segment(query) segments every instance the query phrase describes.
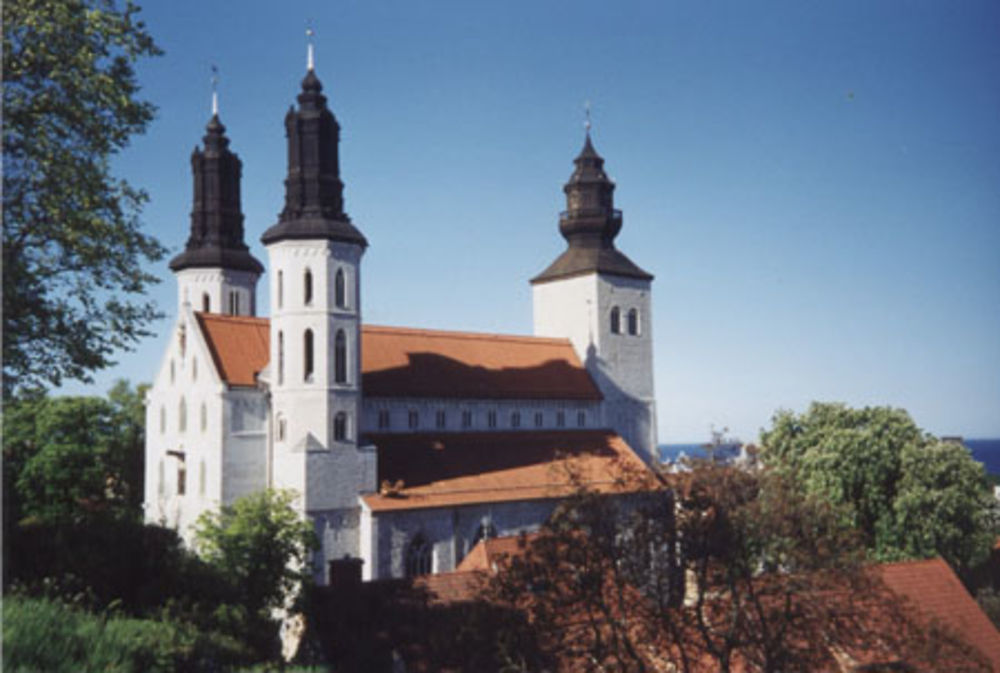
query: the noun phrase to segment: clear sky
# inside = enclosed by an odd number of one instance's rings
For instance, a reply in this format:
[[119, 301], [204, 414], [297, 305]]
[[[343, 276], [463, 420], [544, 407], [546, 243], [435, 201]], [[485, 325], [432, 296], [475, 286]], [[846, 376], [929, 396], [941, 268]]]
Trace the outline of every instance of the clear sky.
[[[939, 2], [629, 2], [335, 0], [310, 2], [163, 0], [145, 2], [143, 16], [166, 55], [140, 65], [143, 95], [159, 106], [158, 119], [116, 162], [117, 171], [150, 193], [145, 225], [177, 253], [188, 236], [191, 193], [189, 156], [209, 117], [211, 63], [219, 65], [221, 118], [244, 165], [243, 200], [251, 252], [266, 263], [259, 237], [282, 209], [285, 156], [283, 117], [304, 76], [306, 21], [315, 27], [317, 72], [343, 129], [340, 155], [347, 210], [371, 242], [363, 264], [363, 314], [369, 323], [530, 334], [531, 308], [529, 281], [564, 248], [556, 227], [565, 183], [583, 139], [583, 101], [593, 103], [594, 141], [617, 185], [616, 200], [626, 219], [617, 246], [655, 277], [653, 327], [660, 442], [704, 441], [712, 424], [753, 440], [777, 408], [804, 409], [812, 399], [903, 406], [932, 433], [1000, 437], [1000, 2]], [[97, 378], [101, 393], [118, 377], [148, 382], [158, 365], [176, 308], [176, 288], [164, 259], [155, 296], [168, 316], [139, 350]], [[262, 315], [268, 315], [264, 276], [258, 294]], [[71, 384], [65, 393], [95, 389]]]

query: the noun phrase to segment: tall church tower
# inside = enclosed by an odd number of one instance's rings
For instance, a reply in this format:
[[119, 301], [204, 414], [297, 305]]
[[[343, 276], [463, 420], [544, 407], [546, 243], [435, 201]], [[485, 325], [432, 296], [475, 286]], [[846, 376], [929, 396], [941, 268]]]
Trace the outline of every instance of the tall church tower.
[[271, 393], [272, 429], [271, 484], [277, 488], [292, 488], [302, 496], [301, 507], [315, 521], [322, 544], [320, 569], [331, 559], [358, 554], [358, 492], [375, 487], [373, 457], [358, 449], [360, 405], [360, 262], [368, 242], [344, 211], [338, 152], [340, 128], [329, 108], [311, 61], [296, 101], [285, 117], [288, 152], [285, 205], [277, 223], [261, 236], [268, 252], [270, 269], [270, 362], [267, 376]]
[[651, 302], [651, 275], [637, 266], [615, 247], [614, 240], [622, 226], [622, 212], [614, 208], [613, 195], [615, 184], [604, 171], [604, 161], [594, 149], [588, 130], [583, 148], [574, 161], [575, 169], [564, 188], [568, 209], [560, 214], [559, 230], [568, 243], [567, 249], [543, 272], [531, 280], [533, 291], [534, 333], [539, 336], [569, 338], [604, 395], [603, 423], [617, 432], [649, 463], [656, 455], [655, 399], [653, 377]]
[[184, 251], [171, 260], [169, 266], [178, 279], [179, 315], [186, 303], [194, 310], [235, 315], [256, 315], [256, 284], [263, 270], [261, 263], [251, 255], [244, 241], [243, 216], [241, 208], [240, 186], [242, 165], [238, 156], [229, 150], [229, 141], [217, 113], [213, 110], [213, 115], [207, 126], [203, 149], [195, 148], [191, 156], [194, 190], [191, 218], [191, 232]]

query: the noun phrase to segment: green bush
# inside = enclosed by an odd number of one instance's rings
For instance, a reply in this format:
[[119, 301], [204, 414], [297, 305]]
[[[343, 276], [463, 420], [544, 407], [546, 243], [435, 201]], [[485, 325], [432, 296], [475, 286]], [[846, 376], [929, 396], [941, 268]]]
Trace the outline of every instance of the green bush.
[[246, 659], [246, 652], [237, 641], [217, 633], [202, 631], [191, 625], [172, 621], [156, 621], [115, 616], [105, 617], [71, 608], [52, 600], [6, 596], [3, 607], [3, 670], [13, 673], [45, 671], [55, 673], [101, 672], [106, 673], [152, 673], [178, 671], [217, 671]]

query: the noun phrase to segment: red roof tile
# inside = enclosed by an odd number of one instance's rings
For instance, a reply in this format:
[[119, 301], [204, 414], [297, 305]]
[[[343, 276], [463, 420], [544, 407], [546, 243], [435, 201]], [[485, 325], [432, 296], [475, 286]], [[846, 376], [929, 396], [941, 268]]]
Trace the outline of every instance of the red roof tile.
[[505, 558], [514, 557], [524, 554], [533, 541], [538, 538], [538, 533], [522, 535], [507, 536], [484, 539], [478, 542], [463, 559], [457, 567], [455, 572], [475, 571], [498, 572], [497, 562]]
[[269, 359], [269, 323], [267, 319], [206, 313], [195, 313], [197, 319], [212, 355], [217, 370], [224, 381], [232, 386], [256, 386], [256, 374], [265, 367]]
[[[550, 399], [601, 400], [601, 394], [567, 339], [435, 331], [366, 325], [362, 327], [362, 383], [365, 394], [370, 397], [418, 397], [492, 399]], [[221, 376], [230, 386], [254, 386], [256, 374], [267, 365], [269, 358], [269, 319], [198, 313], [197, 317]]]
[[481, 503], [564, 497], [574, 492], [580, 483], [601, 494], [634, 490], [636, 484], [622, 485], [622, 476], [653, 475], [619, 435], [607, 430], [578, 431], [379, 434], [368, 437], [378, 449], [378, 475], [381, 483], [403, 483], [398, 492], [365, 496], [364, 500], [373, 511], [387, 511]]
[[996, 671], [1000, 671], [1000, 634], [966, 589], [947, 563], [939, 558], [928, 560], [886, 564], [876, 567], [882, 579], [891, 590], [909, 601], [925, 618], [936, 619], [948, 626], [984, 655], [991, 663]]

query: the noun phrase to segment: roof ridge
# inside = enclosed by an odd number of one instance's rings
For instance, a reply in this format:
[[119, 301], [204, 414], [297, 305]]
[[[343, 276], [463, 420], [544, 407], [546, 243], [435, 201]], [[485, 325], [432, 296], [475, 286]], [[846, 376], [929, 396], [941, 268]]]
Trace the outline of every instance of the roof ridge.
[[459, 339], [478, 340], [488, 339], [498, 341], [511, 341], [537, 343], [547, 343], [563, 345], [571, 342], [567, 337], [547, 337], [531, 335], [492, 333], [494, 332], [481, 332], [397, 326], [362, 324], [362, 330], [375, 332], [405, 334], [420, 334]]
[[238, 322], [256, 324], [271, 323], [269, 318], [253, 316], [229, 315], [197, 311], [193, 313], [199, 320], [209, 320], [223, 322]]

